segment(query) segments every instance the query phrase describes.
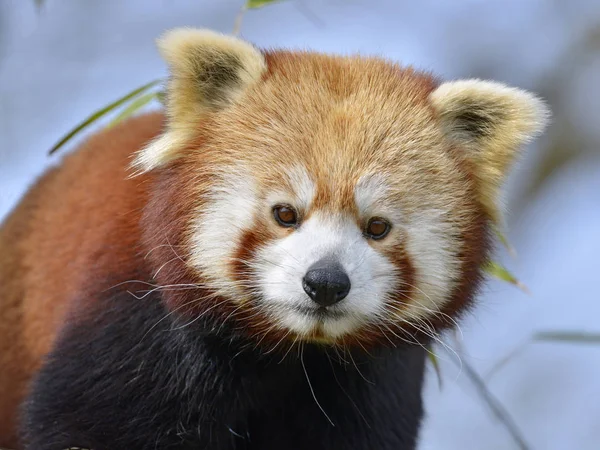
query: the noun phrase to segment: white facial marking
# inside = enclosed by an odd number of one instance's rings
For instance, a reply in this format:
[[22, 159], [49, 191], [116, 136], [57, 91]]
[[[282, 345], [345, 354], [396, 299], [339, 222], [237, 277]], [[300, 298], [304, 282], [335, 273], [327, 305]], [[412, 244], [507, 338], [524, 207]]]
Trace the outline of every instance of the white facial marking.
[[296, 198], [296, 206], [304, 209], [308, 209], [314, 197], [316, 190], [315, 183], [305, 168], [300, 165], [295, 165], [287, 174], [288, 180], [293, 188]]
[[302, 211], [306, 211], [312, 202], [316, 191], [316, 187], [314, 182], [305, 168], [299, 164], [291, 168], [286, 174], [289, 184], [293, 187], [293, 192], [288, 192], [283, 190], [270, 193], [267, 198], [268, 208], [280, 203], [288, 203]]
[[374, 208], [379, 205], [382, 199], [385, 198], [388, 188], [384, 176], [376, 174], [362, 176], [356, 185], [354, 192], [355, 194], [355, 201], [361, 216], [366, 217], [373, 215]]
[[388, 219], [394, 224], [399, 224], [402, 220], [402, 214], [398, 208], [394, 208], [386, 199], [391, 195], [391, 189], [384, 176], [380, 174], [369, 174], [360, 178], [354, 189], [354, 193], [355, 201], [361, 217], [368, 219], [372, 217], [382, 217]]
[[315, 213], [294, 232], [287, 237], [273, 242], [260, 250], [256, 258], [259, 283], [262, 287], [264, 301], [272, 318], [284, 328], [301, 335], [310, 334], [319, 323], [319, 319], [306, 311], [316, 310], [317, 306], [305, 292], [302, 286], [302, 280], [310, 265], [328, 256], [341, 264], [350, 279], [351, 288], [347, 297], [338, 303], [328, 307], [337, 316], [321, 319], [322, 328], [327, 337], [334, 339], [355, 330], [366, 323], [374, 321], [383, 308], [385, 295], [393, 288], [397, 278], [395, 268], [387, 259], [372, 248], [363, 236], [361, 231], [350, 217], [338, 216], [326, 216], [322, 213]]
[[[352, 217], [317, 211], [286, 237], [265, 243], [251, 260], [243, 262], [256, 273], [255, 288], [259, 294], [260, 306], [275, 324], [300, 336], [308, 336], [319, 327], [327, 339], [334, 340], [384, 318], [390, 320], [393, 313], [386, 305], [386, 298], [402, 288], [403, 276], [394, 264], [366, 239]], [[294, 192], [282, 189], [261, 198], [254, 180], [246, 167], [229, 168], [215, 183], [192, 228], [190, 264], [205, 275], [207, 281], [218, 293], [236, 301], [244, 298], [245, 292], [231, 276], [230, 269], [243, 232], [255, 226], [255, 216], [278, 203], [287, 203], [300, 210], [308, 211], [316, 191], [315, 185], [306, 169], [299, 165], [286, 172]], [[460, 261], [457, 256], [460, 243], [456, 236], [451, 211], [444, 209], [424, 208], [407, 214], [385, 200], [390, 194], [390, 187], [383, 176], [377, 174], [364, 176], [355, 187], [355, 201], [363, 218], [374, 216], [389, 218], [393, 227], [400, 230], [404, 245], [415, 270], [413, 297], [406, 300], [405, 309], [395, 317], [398, 321], [426, 318], [435, 314], [448, 298], [460, 270]], [[303, 290], [302, 280], [310, 266], [325, 257], [332, 258], [344, 268], [351, 282], [350, 292], [342, 301], [327, 307], [332, 316], [319, 317], [315, 312], [318, 306]]]
[[241, 167], [229, 170], [234, 176], [224, 175], [221, 180], [216, 182], [194, 224], [191, 241], [191, 265], [202, 272], [219, 292], [223, 295], [235, 296], [237, 292], [234, 281], [230, 279], [229, 271], [234, 253], [244, 230], [252, 228], [254, 220], [254, 215], [258, 206], [256, 186], [252, 177], [246, 176], [239, 176], [240, 173], [249, 173], [248, 169]]
[[413, 297], [404, 313], [407, 317], [418, 318], [431, 316], [438, 312], [448, 298], [458, 274], [460, 261], [457, 256], [459, 244], [453, 236], [454, 227], [449, 216], [449, 211], [430, 209], [425, 209], [411, 215], [411, 219], [406, 223], [407, 250], [416, 273]]

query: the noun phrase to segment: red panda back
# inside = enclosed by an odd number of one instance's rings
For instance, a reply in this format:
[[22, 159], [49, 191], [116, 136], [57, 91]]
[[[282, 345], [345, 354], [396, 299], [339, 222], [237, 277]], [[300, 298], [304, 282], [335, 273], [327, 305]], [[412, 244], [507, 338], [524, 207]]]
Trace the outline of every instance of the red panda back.
[[161, 131], [163, 120], [161, 112], [138, 117], [94, 135], [57, 167], [50, 170], [38, 180], [0, 228], [0, 328], [0, 442], [0, 446], [16, 446], [16, 421], [19, 405], [26, 393], [28, 384], [59, 332], [69, 301], [86, 301], [86, 292], [95, 281], [88, 278], [90, 274], [103, 274], [117, 271], [127, 279], [134, 277], [136, 269], [133, 259], [140, 235], [139, 222], [142, 208], [146, 201], [150, 175], [128, 178], [128, 167], [131, 155]]

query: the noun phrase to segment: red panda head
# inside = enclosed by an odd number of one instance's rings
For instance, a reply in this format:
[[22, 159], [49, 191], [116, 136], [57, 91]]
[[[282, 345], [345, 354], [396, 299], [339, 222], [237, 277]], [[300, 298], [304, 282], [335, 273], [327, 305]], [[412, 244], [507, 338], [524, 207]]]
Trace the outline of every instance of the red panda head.
[[[156, 170], [163, 182], [155, 192], [155, 230], [178, 230], [170, 238], [178, 243], [180, 267], [206, 294], [193, 300], [199, 314], [213, 307], [254, 335], [328, 342], [391, 342], [448, 325], [473, 299], [490, 246], [489, 227], [497, 217], [497, 191], [521, 145], [544, 128], [548, 112], [543, 103], [531, 94], [493, 82], [470, 80], [441, 83], [428, 75], [375, 58], [330, 56], [305, 52], [261, 52], [243, 41], [205, 31], [185, 29], [168, 32], [160, 41], [160, 50], [172, 69], [167, 94], [167, 125], [162, 135], [137, 154], [133, 165], [140, 171]], [[181, 273], [165, 270], [160, 283], [171, 284], [181, 281]], [[157, 269], [168, 265], [167, 256], [156, 261]]]

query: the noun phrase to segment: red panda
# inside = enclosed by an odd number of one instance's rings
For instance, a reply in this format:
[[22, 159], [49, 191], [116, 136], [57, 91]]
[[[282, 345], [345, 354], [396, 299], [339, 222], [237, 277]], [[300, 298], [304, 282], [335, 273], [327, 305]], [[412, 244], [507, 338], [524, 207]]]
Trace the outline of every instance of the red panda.
[[299, 51], [262, 51], [241, 40], [204, 30], [176, 29], [159, 39], [159, 48], [170, 68], [165, 112], [145, 114], [98, 133], [40, 178], [0, 227], [0, 446], [40, 450], [57, 450], [73, 446], [105, 450], [136, 449], [415, 449], [422, 412], [421, 390], [427, 345], [469, 307], [480, 285], [483, 265], [489, 257], [499, 187], [523, 144], [543, 130], [549, 113], [543, 102], [530, 93], [490, 81], [470, 80], [443, 82], [430, 75], [377, 58], [335, 56]]

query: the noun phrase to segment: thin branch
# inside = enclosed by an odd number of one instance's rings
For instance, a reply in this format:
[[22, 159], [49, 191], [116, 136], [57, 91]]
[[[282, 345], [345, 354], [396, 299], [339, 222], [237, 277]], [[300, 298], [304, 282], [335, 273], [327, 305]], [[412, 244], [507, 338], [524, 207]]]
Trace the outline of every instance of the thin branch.
[[531, 340], [530, 338], [511, 349], [504, 357], [503, 357], [494, 364], [483, 377], [488, 383], [493, 376], [516, 357], [526, 350], [527, 347]]
[[[520, 450], [530, 450], [529, 446], [526, 442], [522, 433], [512, 417], [495, 396], [491, 392], [482, 378], [477, 372], [466, 360], [463, 352], [462, 359], [462, 369], [475, 388], [478, 394], [494, 416], [501, 422], [512, 438]], [[445, 351], [450, 355], [453, 362], [458, 366], [460, 366], [455, 356], [444, 348]]]
[[232, 32], [233, 36], [239, 36], [241, 29], [243, 19], [245, 14], [247, 10], [247, 7], [245, 3], [240, 9], [240, 10], [237, 15], [234, 23], [234, 27]]
[[292, 3], [299, 12], [309, 21], [317, 28], [325, 28], [325, 22], [318, 16], [306, 5], [304, 1], [296, 1]]

